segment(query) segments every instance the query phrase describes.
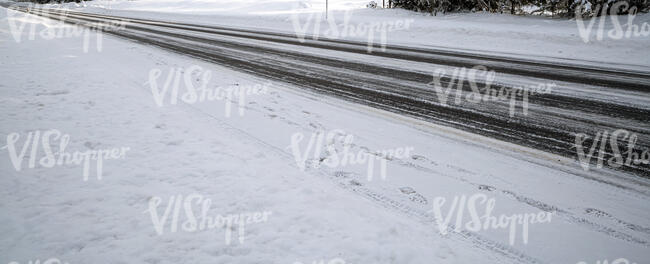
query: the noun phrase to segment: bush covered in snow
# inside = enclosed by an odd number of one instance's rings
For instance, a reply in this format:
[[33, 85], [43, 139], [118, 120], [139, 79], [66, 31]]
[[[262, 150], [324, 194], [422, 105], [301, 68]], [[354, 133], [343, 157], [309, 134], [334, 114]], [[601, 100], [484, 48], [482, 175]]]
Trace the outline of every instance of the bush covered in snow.
[[647, 12], [650, 4], [647, 0], [392, 0], [392, 6], [394, 7], [423, 12], [428, 12], [433, 14], [450, 12], [465, 11], [482, 11], [517, 14], [557, 15], [568, 17], [573, 17], [578, 13], [581, 17], [598, 16], [605, 14], [624, 14], [640, 12]]

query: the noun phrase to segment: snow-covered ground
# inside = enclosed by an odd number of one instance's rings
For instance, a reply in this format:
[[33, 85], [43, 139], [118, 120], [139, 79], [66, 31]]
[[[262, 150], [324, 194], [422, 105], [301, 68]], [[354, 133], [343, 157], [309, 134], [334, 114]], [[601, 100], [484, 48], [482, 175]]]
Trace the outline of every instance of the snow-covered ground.
[[[28, 168], [30, 157], [43, 157], [41, 146], [35, 156], [28, 145], [23, 159], [15, 159], [7, 145], [0, 154], [0, 263], [55, 258], [71, 263], [311, 263], [315, 261], [355, 263], [505, 263], [516, 262], [571, 263], [621, 259], [647, 264], [650, 210], [648, 181], [600, 170], [583, 171], [575, 161], [305, 92], [298, 87], [275, 83], [193, 59], [104, 35], [100, 52], [95, 48], [96, 34], [90, 32], [91, 48], [84, 53], [83, 37], [30, 40], [24, 31], [20, 43], [14, 40], [5, 8], [0, 13], [0, 138], [18, 133], [17, 150], [19, 154], [29, 132], [55, 130], [70, 135], [68, 152], [128, 147], [123, 157], [104, 161], [102, 179], [97, 179], [95, 162], [91, 163], [88, 181], [84, 181], [82, 165]], [[441, 210], [445, 217], [455, 196], [495, 198], [494, 216], [552, 212], [550, 222], [530, 224], [526, 241], [519, 225], [511, 245], [507, 227], [442, 235], [433, 220], [436, 197], [448, 200]], [[306, 154], [312, 133], [342, 130], [354, 136], [350, 152], [411, 148], [410, 156], [388, 160], [383, 180], [379, 160], [369, 181], [367, 164], [311, 167], [323, 156], [308, 156], [304, 171], [294, 154]], [[171, 197], [196, 194], [212, 201], [208, 216], [271, 212], [265, 221], [247, 224], [241, 234], [238, 226], [233, 226], [231, 241], [222, 228], [190, 232], [181, 228], [172, 233], [173, 208], [161, 235], [156, 230], [156, 218], [162, 217]], [[226, 101], [168, 104], [170, 90], [160, 107], [155, 98], [173, 69], [196, 70], [188, 79], [197, 86], [204, 81], [211, 88], [267, 86], [269, 90], [246, 97], [240, 113], [239, 100]], [[277, 14], [254, 20], [246, 15], [228, 17], [213, 25], [241, 21], [243, 25], [277, 29], [290, 23]], [[457, 15], [436, 18], [408, 14], [416, 19], [437, 21], [450, 28]], [[214, 14], [205, 16], [168, 14], [169, 18], [195, 18], [195, 22], [209, 23]], [[102, 11], [159, 18], [160, 13], [112, 10]], [[572, 42], [558, 41], [540, 54], [581, 42], [579, 38]], [[526, 21], [541, 21], [569, 31], [563, 21], [521, 18]], [[359, 12], [383, 12], [403, 19], [405, 11], [372, 10]], [[128, 10], [140, 4], [117, 2], [111, 6]], [[481, 15], [461, 15], [475, 18], [476, 27], [489, 21]], [[610, 43], [632, 50], [638, 44]], [[635, 56], [635, 64], [647, 63], [647, 57]], [[328, 141], [340, 154], [345, 146]], [[159, 198], [162, 203], [152, 211], [151, 203]], [[186, 221], [181, 203], [179, 224]], [[58, 151], [59, 140], [46, 143]], [[15, 170], [15, 160], [22, 161], [22, 170]], [[474, 34], [459, 32], [458, 40]], [[305, 138], [296, 145], [291, 143], [301, 135]], [[603, 42], [587, 47], [602, 49]], [[27, 25], [40, 21], [31, 17]], [[471, 217], [466, 211], [463, 224]], [[513, 42], [535, 41], [522, 38]], [[512, 17], [498, 16], [510, 22]]]

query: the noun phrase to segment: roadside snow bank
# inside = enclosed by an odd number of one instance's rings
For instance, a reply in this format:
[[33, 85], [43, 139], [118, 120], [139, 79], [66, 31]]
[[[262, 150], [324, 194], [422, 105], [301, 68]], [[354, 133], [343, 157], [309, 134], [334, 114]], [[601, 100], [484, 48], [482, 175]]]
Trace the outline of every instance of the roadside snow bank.
[[[80, 3], [68, 3], [61, 5], [68, 7], [98, 7], [110, 9], [163, 12], [184, 13], [215, 14], [221, 13], [236, 14], [259, 14], [282, 13], [299, 11], [304, 12], [316, 12], [325, 9], [326, 1], [322, 0], [240, 0], [236, 1], [226, 0], [160, 0], [116, 1], [99, 0]], [[354, 0], [352, 1], [330, 1], [329, 6], [329, 10], [341, 10], [359, 8], [363, 8], [370, 1], [362, 0]]]

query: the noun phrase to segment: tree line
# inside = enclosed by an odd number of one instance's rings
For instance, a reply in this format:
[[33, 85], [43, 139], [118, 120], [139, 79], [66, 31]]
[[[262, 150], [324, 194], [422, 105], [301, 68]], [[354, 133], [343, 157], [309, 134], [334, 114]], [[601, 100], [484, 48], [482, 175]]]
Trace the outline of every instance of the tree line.
[[640, 12], [648, 12], [650, 3], [646, 0], [391, 0], [391, 6], [397, 8], [402, 8], [415, 11], [432, 13], [432, 14], [452, 12], [470, 12], [483, 11], [499, 13], [544, 15], [549, 16], [572, 17], [578, 16], [583, 17], [591, 17], [612, 14], [616, 15], [633, 14]]

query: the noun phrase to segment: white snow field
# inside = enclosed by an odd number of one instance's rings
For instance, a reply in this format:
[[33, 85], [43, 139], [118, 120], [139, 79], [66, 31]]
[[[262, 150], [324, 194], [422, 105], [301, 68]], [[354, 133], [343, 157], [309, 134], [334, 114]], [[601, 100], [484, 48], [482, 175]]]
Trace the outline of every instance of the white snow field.
[[[301, 87], [272, 82], [195, 59], [103, 34], [99, 49], [97, 33], [63, 38], [28, 37], [31, 24], [39, 31], [51, 24], [29, 15], [23, 17], [3, 8], [0, 15], [0, 137], [4, 139], [18, 134], [17, 151], [25, 149], [24, 158], [13, 158], [8, 141], [0, 143], [0, 249], [0, 263], [54, 259], [69, 263], [376, 263], [572, 263], [624, 259], [632, 263], [649, 263], [650, 211], [648, 180], [598, 168], [584, 171], [576, 161], [306, 92]], [[298, 135], [305, 135], [298, 150], [304, 154], [312, 132], [340, 130], [355, 136], [350, 152], [413, 148], [407, 157], [389, 159], [383, 180], [378, 161], [369, 181], [367, 164], [299, 168], [291, 142]], [[462, 218], [449, 208], [455, 196], [495, 198], [493, 216], [551, 213], [550, 221], [529, 224], [527, 233], [519, 224], [513, 233], [507, 228], [491, 228], [475, 231], [459, 230], [442, 235], [434, 220], [436, 197], [447, 198], [441, 212], [455, 227], [459, 217], [463, 226], [471, 217], [467, 208]], [[43, 148], [23, 144], [29, 132], [55, 130], [70, 136], [67, 152], [128, 148], [123, 158], [104, 160], [101, 179], [96, 178], [97, 165], [91, 161], [88, 179], [84, 180], [83, 165], [40, 166], [29, 167], [31, 157], [43, 158]], [[241, 110], [238, 99], [169, 104], [169, 92], [160, 107], [152, 85], [162, 88], [173, 68], [185, 73], [197, 67], [212, 74], [210, 79], [196, 71], [187, 80], [198, 85], [206, 81], [209, 88], [265, 86], [269, 90], [246, 97]], [[578, 59], [592, 58], [589, 52], [602, 51], [604, 61], [617, 56], [609, 48], [646, 54], [648, 49], [638, 49], [647, 39], [628, 42], [595, 42], [578, 49], [579, 38], [568, 40], [569, 21], [497, 16], [505, 21], [534, 21], [556, 27], [559, 40], [532, 55]], [[170, 206], [169, 198], [194, 194], [212, 200], [207, 216], [268, 212], [266, 221], [231, 227], [191, 231], [179, 225], [188, 223], [185, 210], [189, 205], [197, 216], [201, 207], [197, 202]], [[290, 25], [282, 11], [253, 21], [250, 14], [232, 15], [219, 21], [209, 21], [227, 1], [212, 3], [214, 15], [190, 15], [193, 1], [179, 2], [179, 8], [186, 7], [187, 14], [167, 13], [170, 19], [194, 18], [198, 22], [228, 24], [233, 20], [252, 27]], [[159, 13], [141, 10], [163, 11], [170, 3], [154, 5], [152, 1], [96, 2], [82, 10], [158, 18]], [[392, 10], [368, 10], [402, 18], [406, 16], [438, 22], [448, 28], [458, 16], [429, 17]], [[453, 43], [473, 34], [460, 32], [445, 42], [416, 39], [422, 45]], [[619, 61], [627, 67], [647, 65], [648, 56], [630, 56], [630, 61]], [[156, 217], [162, 218], [167, 207], [170, 214], [161, 233], [156, 230]], [[27, 27], [18, 33], [9, 25], [18, 16]], [[252, 12], [243, 1], [230, 7], [245, 13]], [[553, 56], [552, 52], [574, 46], [573, 53]], [[479, 14], [472, 23], [477, 26], [489, 18]], [[524, 36], [507, 44], [535, 42]], [[409, 44], [409, 40], [391, 37], [391, 43]], [[43, 144], [59, 151], [59, 140]], [[318, 163], [320, 157], [309, 155], [306, 164]], [[153, 212], [150, 206], [158, 197], [162, 202]], [[328, 141], [340, 154], [345, 147]], [[478, 44], [467, 44], [453, 48], [478, 48]], [[506, 47], [492, 46], [494, 51], [506, 51]], [[516, 54], [529, 49], [513, 47]], [[110, 3], [114, 10], [99, 8]], [[349, 7], [341, 3], [336, 9]]]

